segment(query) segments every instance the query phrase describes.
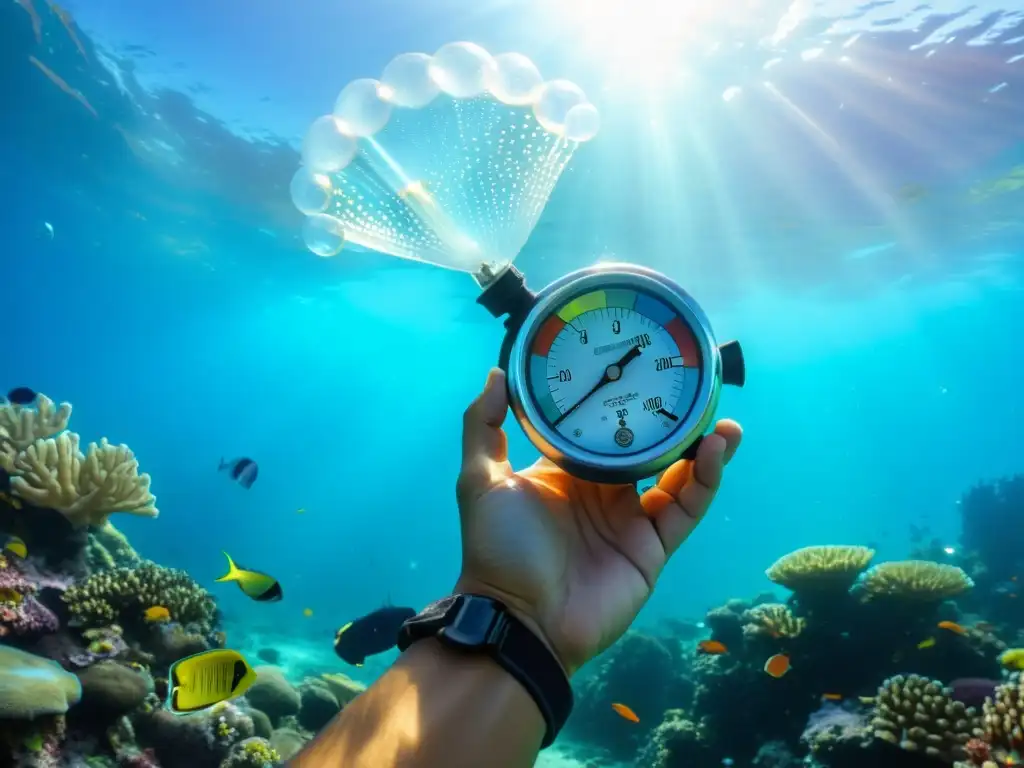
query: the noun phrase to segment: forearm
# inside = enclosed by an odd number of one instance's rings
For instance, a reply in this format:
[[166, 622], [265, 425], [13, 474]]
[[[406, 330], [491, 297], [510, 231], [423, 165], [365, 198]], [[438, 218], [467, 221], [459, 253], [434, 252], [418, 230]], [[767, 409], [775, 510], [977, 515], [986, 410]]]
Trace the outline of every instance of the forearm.
[[289, 763], [290, 768], [435, 768], [526, 768], [534, 764], [546, 728], [542, 715], [527, 691], [497, 664], [485, 656], [460, 654], [431, 639], [417, 642], [402, 655], [387, 673], [344, 709], [306, 748]]

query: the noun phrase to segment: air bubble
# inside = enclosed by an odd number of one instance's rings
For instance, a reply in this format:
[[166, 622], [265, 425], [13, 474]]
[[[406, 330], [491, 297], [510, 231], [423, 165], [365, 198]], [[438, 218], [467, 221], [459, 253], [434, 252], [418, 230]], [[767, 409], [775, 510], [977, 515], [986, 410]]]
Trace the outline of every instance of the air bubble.
[[303, 142], [302, 151], [303, 162], [312, 172], [330, 173], [342, 170], [351, 162], [357, 150], [356, 139], [342, 132], [342, 126], [336, 117], [329, 115], [317, 119], [311, 126]]
[[445, 44], [434, 54], [429, 70], [431, 78], [444, 92], [456, 98], [465, 99], [477, 96], [485, 92], [492, 81], [495, 68], [495, 62], [488, 52], [476, 44], [465, 42]]
[[582, 90], [572, 82], [564, 80], [553, 80], [544, 85], [533, 108], [534, 114], [540, 125], [550, 132], [559, 134], [563, 133], [569, 111], [574, 107], [586, 102], [586, 98]]
[[324, 174], [314, 172], [302, 165], [295, 173], [290, 184], [290, 193], [293, 203], [299, 211], [308, 216], [320, 213], [326, 209], [329, 203], [332, 189], [329, 177]]
[[331, 257], [337, 255], [341, 250], [345, 241], [344, 233], [340, 221], [332, 216], [318, 213], [310, 216], [305, 220], [303, 228], [303, 239], [308, 249], [320, 257]]
[[600, 128], [600, 116], [595, 106], [588, 101], [570, 108], [566, 115], [564, 127], [564, 134], [567, 139], [579, 142], [586, 142], [593, 138], [598, 132]]
[[385, 68], [381, 77], [381, 86], [377, 94], [387, 102], [401, 107], [412, 108], [422, 108], [431, 102], [439, 93], [439, 87], [430, 77], [429, 69], [431, 64], [431, 57], [422, 53], [406, 53], [395, 57]]
[[381, 97], [380, 91], [381, 85], [377, 80], [366, 78], [352, 81], [340, 93], [334, 106], [334, 116], [341, 121], [343, 131], [353, 136], [360, 137], [372, 136], [387, 124], [391, 113], [391, 105]]
[[494, 57], [495, 68], [491, 78], [489, 89], [494, 97], [505, 104], [521, 106], [531, 104], [535, 101], [543, 85], [543, 79], [538, 69], [528, 57], [517, 53], [505, 53]]

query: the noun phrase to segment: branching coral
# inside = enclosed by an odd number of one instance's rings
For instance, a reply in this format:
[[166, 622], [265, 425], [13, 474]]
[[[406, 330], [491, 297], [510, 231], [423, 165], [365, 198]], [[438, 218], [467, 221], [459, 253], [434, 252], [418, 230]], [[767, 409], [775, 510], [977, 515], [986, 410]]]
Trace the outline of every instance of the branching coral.
[[72, 411], [72, 405], [62, 402], [59, 407], [51, 400], [44, 395], [38, 395], [35, 408], [8, 403], [0, 404], [0, 468], [9, 471], [13, 469], [16, 456], [37, 440], [48, 438], [66, 430]]
[[766, 636], [774, 638], [794, 638], [799, 636], [806, 626], [806, 619], [795, 616], [789, 607], [783, 604], [775, 603], [757, 605], [743, 614], [743, 633], [747, 636]]
[[150, 478], [148, 474], [138, 474], [138, 461], [126, 445], [113, 446], [104, 437], [99, 444], [91, 443], [86, 454], [80, 452], [78, 434], [67, 432], [53, 438], [37, 440], [15, 456], [11, 488], [18, 496], [38, 506], [56, 509], [65, 515], [75, 526], [102, 525], [113, 512], [124, 512], [149, 517], [156, 517], [155, 497], [150, 493]]
[[973, 581], [962, 569], [951, 565], [927, 561], [909, 560], [883, 563], [873, 567], [863, 575], [857, 588], [865, 600], [881, 597], [891, 597], [927, 603], [938, 602], [958, 596], [973, 587]]
[[828, 545], [804, 547], [781, 557], [766, 571], [767, 578], [796, 592], [807, 591], [846, 591], [868, 564], [876, 552], [872, 549], [861, 546]]
[[183, 571], [161, 567], [149, 561], [136, 568], [117, 568], [97, 573], [66, 591], [64, 597], [74, 619], [85, 627], [104, 627], [116, 622], [126, 626], [139, 625], [147, 608], [154, 606], [166, 606], [172, 620], [184, 625], [194, 625], [197, 631], [205, 633], [212, 629], [216, 608], [213, 598]]
[[952, 698], [952, 691], [936, 681], [913, 674], [907, 676], [899, 675], [887, 679], [877, 691], [874, 715], [870, 724], [875, 737], [913, 752], [922, 751], [926, 754], [949, 762], [966, 757], [965, 746], [970, 739], [982, 734], [980, 719], [975, 710]]
[[999, 686], [995, 691], [994, 698], [986, 700], [983, 706], [983, 720], [985, 732], [985, 740], [993, 747], [1008, 750], [1019, 750], [1024, 748], [1024, 681], [1018, 673], [1009, 683]]

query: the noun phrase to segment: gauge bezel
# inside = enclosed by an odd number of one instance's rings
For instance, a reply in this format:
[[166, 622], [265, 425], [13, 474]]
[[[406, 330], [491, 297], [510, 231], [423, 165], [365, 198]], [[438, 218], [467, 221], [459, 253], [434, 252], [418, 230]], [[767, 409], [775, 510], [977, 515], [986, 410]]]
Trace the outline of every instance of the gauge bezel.
[[[706, 432], [714, 416], [722, 386], [722, 364], [717, 343], [707, 317], [693, 298], [676, 283], [658, 272], [630, 264], [601, 264], [568, 274], [547, 286], [540, 292], [518, 331], [512, 346], [507, 369], [510, 403], [516, 419], [527, 436], [543, 455], [576, 477], [601, 483], [630, 483], [655, 475], [679, 459], [687, 448]], [[659, 442], [642, 451], [623, 456], [612, 456], [588, 451], [572, 443], [548, 423], [531, 395], [529, 387], [529, 360], [534, 338], [551, 314], [579, 296], [595, 290], [624, 288], [651, 295], [665, 303], [689, 325], [699, 347], [703, 361], [697, 393], [687, 417]]]

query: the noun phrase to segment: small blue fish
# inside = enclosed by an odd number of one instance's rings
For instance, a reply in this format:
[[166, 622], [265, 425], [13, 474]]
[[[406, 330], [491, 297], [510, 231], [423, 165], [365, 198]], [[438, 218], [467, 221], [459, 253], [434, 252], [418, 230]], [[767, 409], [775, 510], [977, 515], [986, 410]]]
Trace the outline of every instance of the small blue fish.
[[246, 489], [250, 489], [257, 478], [258, 474], [258, 464], [253, 460], [246, 457], [242, 457], [228, 462], [221, 458], [218, 471], [227, 471], [233, 479]]

